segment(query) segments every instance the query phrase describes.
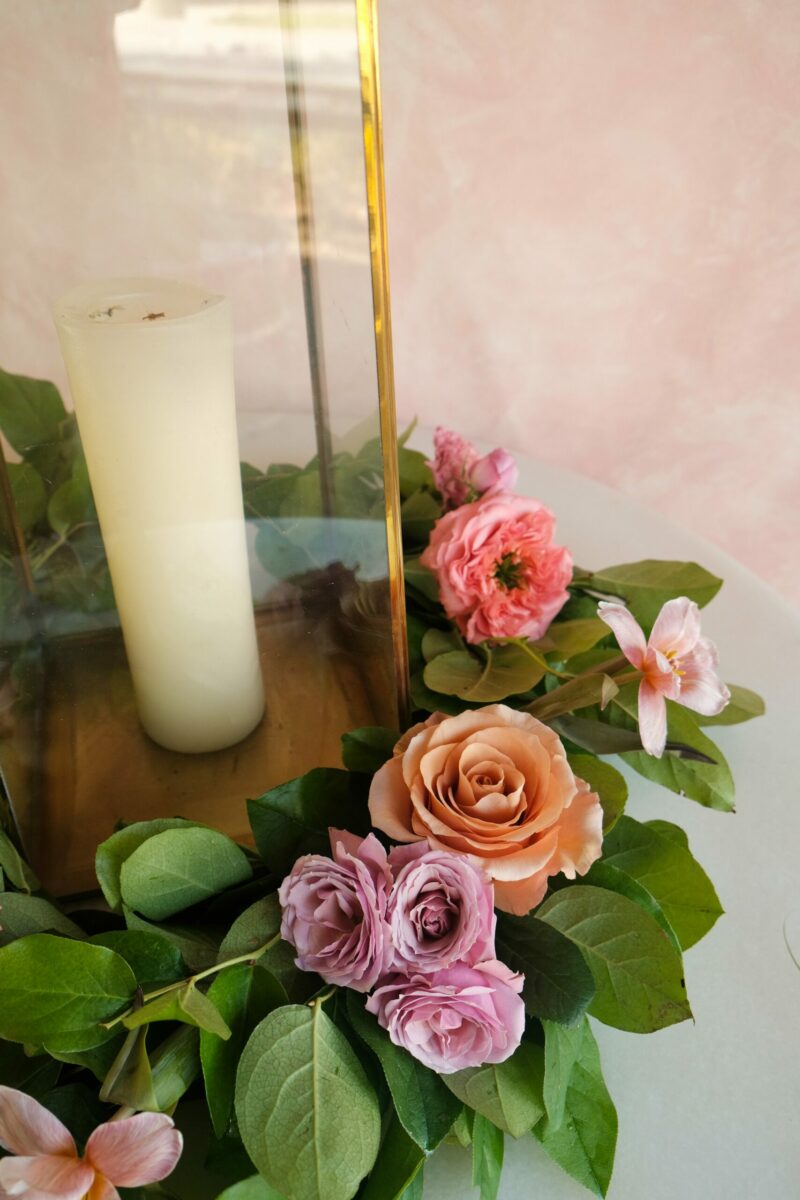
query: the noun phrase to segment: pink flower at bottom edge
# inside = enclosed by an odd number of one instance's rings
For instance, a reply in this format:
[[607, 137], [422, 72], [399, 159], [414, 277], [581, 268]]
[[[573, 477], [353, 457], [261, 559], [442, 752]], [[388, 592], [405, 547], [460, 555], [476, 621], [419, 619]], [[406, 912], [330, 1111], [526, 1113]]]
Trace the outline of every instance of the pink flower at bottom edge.
[[32, 1200], [50, 1196], [67, 1200], [119, 1200], [118, 1187], [138, 1187], [161, 1181], [171, 1174], [181, 1155], [183, 1142], [171, 1119], [164, 1114], [141, 1113], [129, 1118], [104, 1123], [96, 1128], [87, 1142], [84, 1155], [79, 1158], [73, 1137], [61, 1121], [30, 1096], [13, 1088], [0, 1085], [0, 1145], [11, 1154], [0, 1161], [0, 1197], [30, 1196]]

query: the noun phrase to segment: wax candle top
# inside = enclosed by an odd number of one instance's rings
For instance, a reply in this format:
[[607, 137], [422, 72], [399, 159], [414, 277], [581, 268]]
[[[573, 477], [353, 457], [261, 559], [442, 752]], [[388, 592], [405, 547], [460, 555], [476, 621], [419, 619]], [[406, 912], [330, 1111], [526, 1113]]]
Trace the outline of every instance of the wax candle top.
[[59, 299], [55, 307], [57, 320], [64, 325], [81, 328], [119, 326], [153, 327], [167, 322], [195, 320], [202, 317], [204, 313], [226, 302], [224, 297], [207, 291], [195, 285], [179, 281], [145, 277], [106, 280], [77, 286]]

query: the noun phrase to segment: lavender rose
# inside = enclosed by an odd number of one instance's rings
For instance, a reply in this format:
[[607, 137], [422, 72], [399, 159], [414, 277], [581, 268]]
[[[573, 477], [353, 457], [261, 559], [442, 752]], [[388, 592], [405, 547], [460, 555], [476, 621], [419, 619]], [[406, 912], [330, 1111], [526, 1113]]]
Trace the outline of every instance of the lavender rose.
[[441, 850], [430, 849], [425, 841], [394, 848], [389, 855], [389, 863], [395, 878], [387, 913], [395, 950], [394, 970], [426, 972], [438, 971], [458, 961], [470, 965], [494, 958], [494, 935], [496, 922], [492, 881], [478, 864], [465, 857]]
[[368, 999], [366, 1007], [389, 1033], [391, 1040], [433, 1070], [446, 1074], [486, 1063], [499, 1063], [511, 1056], [521, 1041], [525, 1021], [524, 1006], [521, 996], [523, 977], [512, 972], [503, 964], [495, 960], [473, 966], [457, 965], [432, 974], [392, 975]]
[[385, 850], [373, 833], [363, 840], [347, 832], [331, 829], [330, 834], [334, 859], [319, 855], [307, 855], [298, 860], [278, 891], [283, 912], [280, 936], [298, 950], [296, 964], [301, 970], [316, 972], [328, 983], [349, 987], [361, 992], [369, 991], [391, 966], [393, 950], [386, 912], [392, 879]]

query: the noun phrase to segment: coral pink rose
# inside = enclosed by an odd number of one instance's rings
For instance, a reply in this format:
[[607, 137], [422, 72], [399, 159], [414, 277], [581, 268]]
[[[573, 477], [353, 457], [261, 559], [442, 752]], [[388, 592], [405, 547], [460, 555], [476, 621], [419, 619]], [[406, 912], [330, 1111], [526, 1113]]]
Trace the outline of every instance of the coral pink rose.
[[499, 1063], [510, 1057], [520, 1044], [525, 1022], [524, 1004], [520, 995], [524, 979], [495, 959], [472, 967], [462, 964], [431, 974], [392, 976], [380, 985], [367, 1002], [366, 1007], [389, 1033], [391, 1040], [434, 1071], [445, 1074], [488, 1063]]
[[420, 562], [436, 575], [442, 605], [469, 642], [477, 643], [490, 638], [521, 637], [535, 639], [541, 637], [568, 598], [567, 586], [572, 578], [572, 561], [568, 549], [553, 544], [555, 517], [541, 502], [504, 492], [488, 494], [481, 499], [447, 513], [437, 521]]
[[586, 872], [602, 851], [602, 811], [598, 796], [573, 774], [558, 735], [533, 717], [498, 703], [449, 718], [438, 713], [410, 730], [396, 746], [394, 757], [377, 772], [370, 788], [369, 807], [373, 824], [397, 842], [412, 842], [426, 838], [431, 847], [475, 856], [494, 881], [496, 907], [522, 916], [544, 898], [548, 877], [561, 872], [571, 879]]

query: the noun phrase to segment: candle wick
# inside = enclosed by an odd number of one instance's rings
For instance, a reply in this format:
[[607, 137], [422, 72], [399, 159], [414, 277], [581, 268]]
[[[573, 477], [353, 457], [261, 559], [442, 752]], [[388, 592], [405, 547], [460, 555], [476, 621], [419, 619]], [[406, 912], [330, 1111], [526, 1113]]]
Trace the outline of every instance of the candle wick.
[[151, 312], [141, 319], [151, 321], [166, 317], [164, 312]]

